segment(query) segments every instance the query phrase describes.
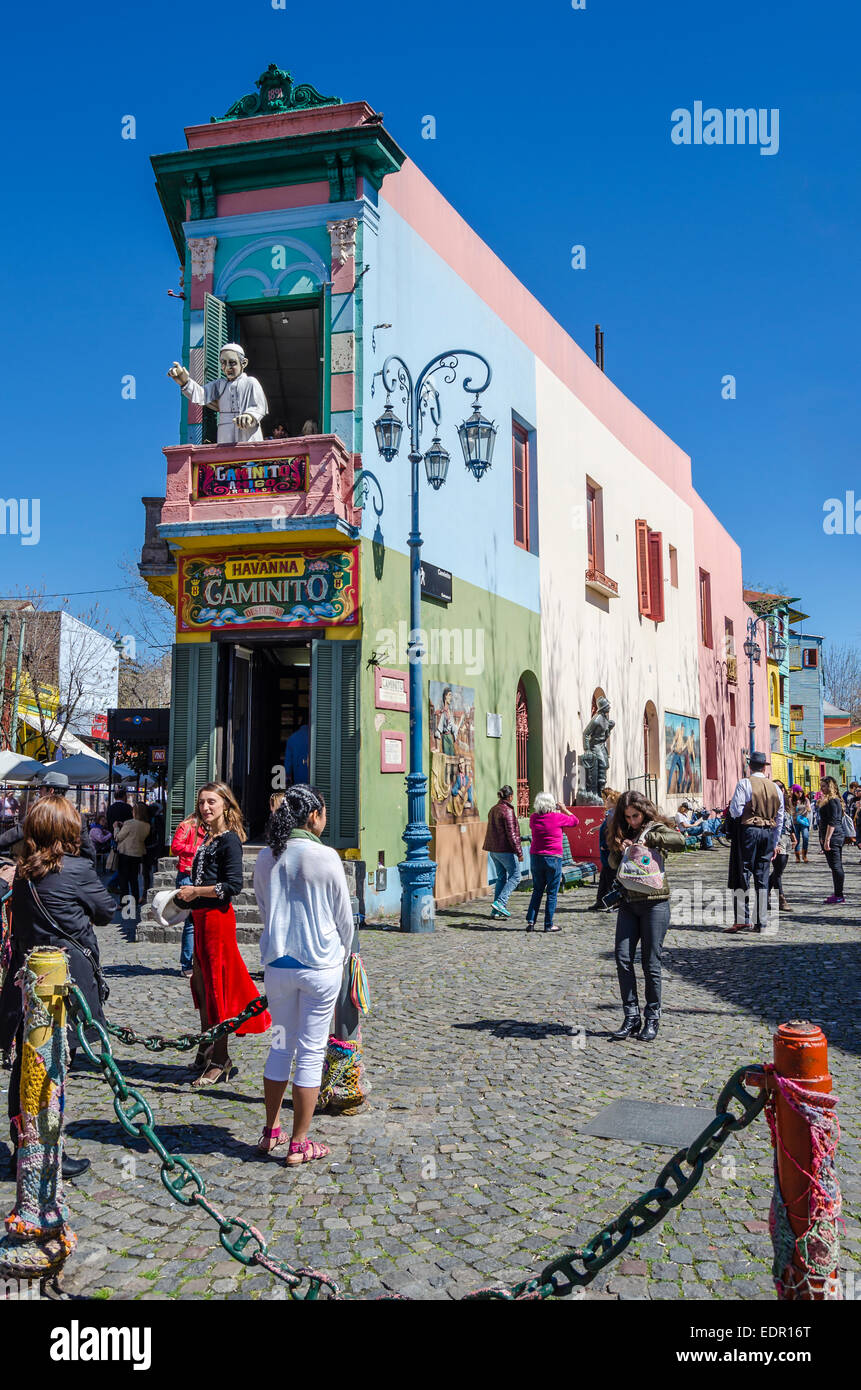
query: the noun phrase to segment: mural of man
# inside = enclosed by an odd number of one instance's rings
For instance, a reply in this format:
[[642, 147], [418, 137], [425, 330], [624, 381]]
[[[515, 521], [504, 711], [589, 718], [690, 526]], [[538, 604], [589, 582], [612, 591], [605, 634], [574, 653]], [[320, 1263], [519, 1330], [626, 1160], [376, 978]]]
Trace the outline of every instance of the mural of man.
[[218, 414], [217, 444], [222, 445], [234, 445], [263, 440], [261, 422], [268, 412], [268, 405], [262, 387], [256, 378], [246, 375], [248, 360], [241, 346], [236, 343], [228, 343], [220, 351], [219, 358], [222, 374], [217, 380], [202, 385], [191, 379], [187, 369], [175, 361], [167, 374], [180, 385], [184, 395], [194, 404], [216, 410]]

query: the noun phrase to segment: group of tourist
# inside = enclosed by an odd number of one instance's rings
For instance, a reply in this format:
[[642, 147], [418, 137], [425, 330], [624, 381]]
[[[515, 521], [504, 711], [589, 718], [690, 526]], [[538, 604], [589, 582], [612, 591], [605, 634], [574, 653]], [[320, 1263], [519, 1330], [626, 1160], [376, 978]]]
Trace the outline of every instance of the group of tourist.
[[[657, 1036], [661, 1011], [661, 965], [663, 942], [670, 924], [670, 892], [665, 867], [665, 855], [690, 847], [711, 848], [716, 835], [727, 835], [730, 845], [728, 886], [734, 891], [738, 919], [723, 928], [727, 933], [760, 932], [767, 926], [770, 896], [776, 895], [779, 911], [791, 911], [783, 886], [783, 875], [793, 851], [797, 862], [807, 863], [810, 825], [818, 829], [821, 847], [833, 877], [833, 892], [823, 900], [829, 907], [844, 903], [843, 845], [855, 842], [856, 822], [861, 815], [861, 784], [853, 782], [842, 798], [835, 780], [826, 776], [813, 800], [798, 784], [788, 789], [782, 781], [766, 777], [767, 755], [755, 752], [749, 757], [749, 776], [740, 779], [725, 812], [694, 810], [690, 802], [681, 802], [673, 818], [664, 815], [650, 799], [633, 790], [621, 793], [605, 786], [602, 791], [604, 814], [599, 833], [600, 875], [592, 911], [616, 911], [615, 960], [624, 1016], [621, 1026], [610, 1038], [650, 1041]], [[490, 811], [484, 844], [495, 873], [491, 919], [510, 918], [509, 899], [523, 877], [523, 838], [530, 839], [531, 894], [526, 911], [526, 932], [533, 932], [544, 899], [544, 932], [558, 932], [554, 917], [562, 875], [564, 831], [579, 824], [578, 817], [544, 791], [535, 797], [528, 836], [522, 835], [510, 785], [504, 785]], [[641, 1015], [633, 962], [639, 942], [645, 985], [645, 1013]]]
[[[280, 1156], [292, 1167], [327, 1155], [328, 1147], [307, 1137], [318, 1098], [332, 1017], [350, 956], [357, 945], [354, 920], [342, 862], [336, 852], [321, 842], [327, 814], [323, 795], [305, 783], [273, 796], [266, 847], [257, 858], [253, 885], [263, 925], [260, 948], [268, 1007], [252, 1015], [236, 1030], [239, 1035], [273, 1030], [263, 1078], [265, 1121], [257, 1147], [262, 1154]], [[20, 1090], [24, 1005], [17, 978], [29, 951], [39, 945], [67, 949], [71, 977], [84, 994], [94, 1019], [104, 1023], [103, 1003], [107, 996], [94, 927], [110, 922], [116, 905], [96, 872], [95, 849], [80, 815], [60, 787], [44, 793], [28, 813], [20, 830], [17, 862], [1, 874], [0, 896], [10, 894], [11, 935], [0, 1002], [0, 1050], [15, 1057], [8, 1091], [13, 1164], [20, 1137]], [[202, 1033], [244, 1011], [259, 995], [238, 948], [233, 900], [243, 889], [243, 843], [246, 837], [240, 808], [229, 786], [217, 781], [200, 789], [194, 814], [176, 833], [182, 842], [175, 900], [190, 914], [192, 941], [182, 948]], [[224, 1035], [197, 1051], [193, 1089], [216, 1085], [237, 1073]], [[282, 1135], [279, 1115], [295, 1057], [292, 1132]], [[62, 1171], [67, 1178], [83, 1172], [90, 1163], [65, 1156]], [[77, 1038], [69, 1026], [70, 1054], [73, 1060]], [[122, 826], [149, 823], [123, 816]]]

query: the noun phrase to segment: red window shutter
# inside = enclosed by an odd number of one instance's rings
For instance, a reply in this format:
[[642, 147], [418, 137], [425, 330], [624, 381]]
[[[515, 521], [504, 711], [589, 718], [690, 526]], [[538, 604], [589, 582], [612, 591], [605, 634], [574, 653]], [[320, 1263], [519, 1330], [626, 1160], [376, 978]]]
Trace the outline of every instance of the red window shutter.
[[605, 573], [604, 536], [603, 513], [603, 488], [597, 488], [595, 492], [594, 515], [594, 545], [595, 549], [594, 558], [594, 566], [601, 574]]
[[709, 648], [713, 648], [712, 618], [711, 605], [710, 576], [707, 572], [700, 570], [701, 619], [702, 625], [702, 644]]
[[655, 621], [659, 622], [664, 621], [665, 614], [664, 607], [663, 562], [662, 545], [662, 533], [649, 531], [648, 536], [649, 583], [651, 605], [649, 616]]
[[525, 430], [515, 424], [513, 428], [513, 482], [514, 504], [514, 536], [515, 544], [525, 549], [529, 549], [528, 480], [529, 467], [528, 448], [528, 436]]
[[597, 568], [596, 549], [596, 496], [595, 489], [587, 483], [586, 493], [587, 497], [586, 505], [587, 509], [587, 566], [590, 570]]
[[648, 616], [651, 608], [649, 574], [649, 531], [648, 524], [645, 520], [637, 519], [635, 523], [636, 533], [636, 549], [639, 608], [640, 613]]

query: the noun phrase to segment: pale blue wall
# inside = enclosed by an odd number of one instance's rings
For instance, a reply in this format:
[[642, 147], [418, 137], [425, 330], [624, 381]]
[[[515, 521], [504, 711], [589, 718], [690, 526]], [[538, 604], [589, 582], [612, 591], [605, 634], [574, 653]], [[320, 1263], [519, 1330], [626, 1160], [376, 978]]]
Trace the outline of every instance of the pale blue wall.
[[[435, 494], [425, 481], [423, 464], [420, 523], [426, 560], [483, 589], [494, 592], [535, 612], [539, 611], [539, 558], [514, 545], [511, 437], [512, 411], [531, 428], [537, 424], [534, 356], [465, 282], [381, 198], [379, 229], [365, 225], [363, 261], [371, 267], [363, 280], [364, 426], [363, 465], [375, 472], [383, 491], [384, 511], [380, 524], [386, 546], [405, 552], [410, 528], [408, 442], [405, 432], [398, 457], [388, 464], [377, 453], [372, 424], [383, 410], [386, 398], [379, 377], [371, 397], [372, 375], [381, 368], [387, 354], [396, 351], [416, 374], [434, 353], [453, 347], [473, 348], [487, 358], [493, 370], [492, 384], [482, 397], [482, 411], [499, 426], [493, 465], [479, 483], [466, 470], [456, 428], [472, 411], [472, 399], [460, 386], [464, 376], [483, 377], [483, 366], [464, 357], [457, 383], [440, 386], [442, 417], [440, 437], [451, 458], [447, 484]], [[372, 536], [377, 519], [370, 505], [363, 516], [363, 533]], [[434, 433], [428, 420], [421, 441], [423, 450], [430, 445]], [[375, 323], [391, 323], [391, 329], [376, 329], [376, 350], [371, 346]], [[392, 400], [398, 416], [405, 418], [401, 400]], [[539, 485], [541, 439], [536, 450]]]

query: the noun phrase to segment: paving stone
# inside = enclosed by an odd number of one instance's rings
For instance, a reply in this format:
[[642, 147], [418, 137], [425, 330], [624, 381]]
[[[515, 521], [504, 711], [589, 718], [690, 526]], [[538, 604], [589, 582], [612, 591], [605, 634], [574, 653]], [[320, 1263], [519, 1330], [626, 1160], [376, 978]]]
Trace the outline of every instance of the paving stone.
[[[807, 866], [788, 865], [787, 888], [796, 911], [776, 939], [730, 938], [703, 926], [671, 928], [665, 946], [664, 1014], [659, 1038], [648, 1048], [606, 1043], [620, 1012], [606, 919], [586, 912], [584, 895], [563, 894], [557, 913], [561, 936], [530, 943], [523, 933], [524, 895], [515, 895], [510, 926], [488, 932], [487, 903], [441, 910], [434, 935], [420, 940], [395, 932], [366, 931], [362, 950], [374, 982], [375, 1010], [362, 1025], [374, 1108], [350, 1120], [316, 1117], [313, 1134], [331, 1145], [331, 1159], [287, 1173], [281, 1164], [261, 1164], [252, 1150], [262, 1118], [259, 1095], [268, 1038], [254, 1034], [234, 1043], [241, 1070], [229, 1087], [198, 1095], [189, 1089], [184, 1058], [167, 1054], [157, 1060], [117, 1044], [116, 1059], [153, 1106], [157, 1131], [170, 1151], [192, 1156], [217, 1206], [258, 1226], [280, 1260], [336, 1272], [341, 1287], [371, 1296], [394, 1271], [414, 1296], [454, 1298], [490, 1283], [528, 1279], [558, 1253], [587, 1239], [653, 1183], [670, 1151], [583, 1136], [578, 1129], [614, 1098], [631, 1098], [711, 1108], [724, 1080], [742, 1064], [770, 1059], [772, 1027], [784, 1018], [809, 1017], [825, 1026], [844, 1130], [837, 1163], [844, 1194], [846, 1268], [861, 1266], [861, 1151], [858, 1143], [857, 974], [845, 968], [846, 952], [861, 947], [855, 863], [847, 865], [848, 904], [823, 922], [816, 903], [830, 891], [828, 872], [817, 849]], [[75, 1150], [93, 1161], [88, 1175], [66, 1188], [79, 1246], [67, 1265], [63, 1286], [85, 1295], [110, 1286], [114, 1297], [267, 1297], [283, 1286], [259, 1270], [250, 1276], [218, 1246], [217, 1227], [202, 1212], [171, 1205], [154, 1158], [140, 1146], [121, 1147], [109, 1089], [94, 1068], [70, 1075], [66, 1111]], [[771, 1189], [771, 1148], [761, 1118], [727, 1142], [689, 1198], [605, 1271], [588, 1296], [601, 1299], [773, 1299], [766, 1217]], [[138, 1028], [178, 1032], [196, 1026], [185, 981], [177, 974], [174, 944], [132, 943], [111, 926], [97, 929], [111, 984], [109, 1018]], [[673, 865], [673, 885], [724, 885], [727, 854], [686, 855]], [[587, 1046], [572, 1058], [567, 1034], [573, 1023], [586, 1028]], [[135, 1158], [134, 1181], [125, 1181], [121, 1162], [131, 1152]], [[242, 946], [246, 962], [257, 971], [256, 948]]]

